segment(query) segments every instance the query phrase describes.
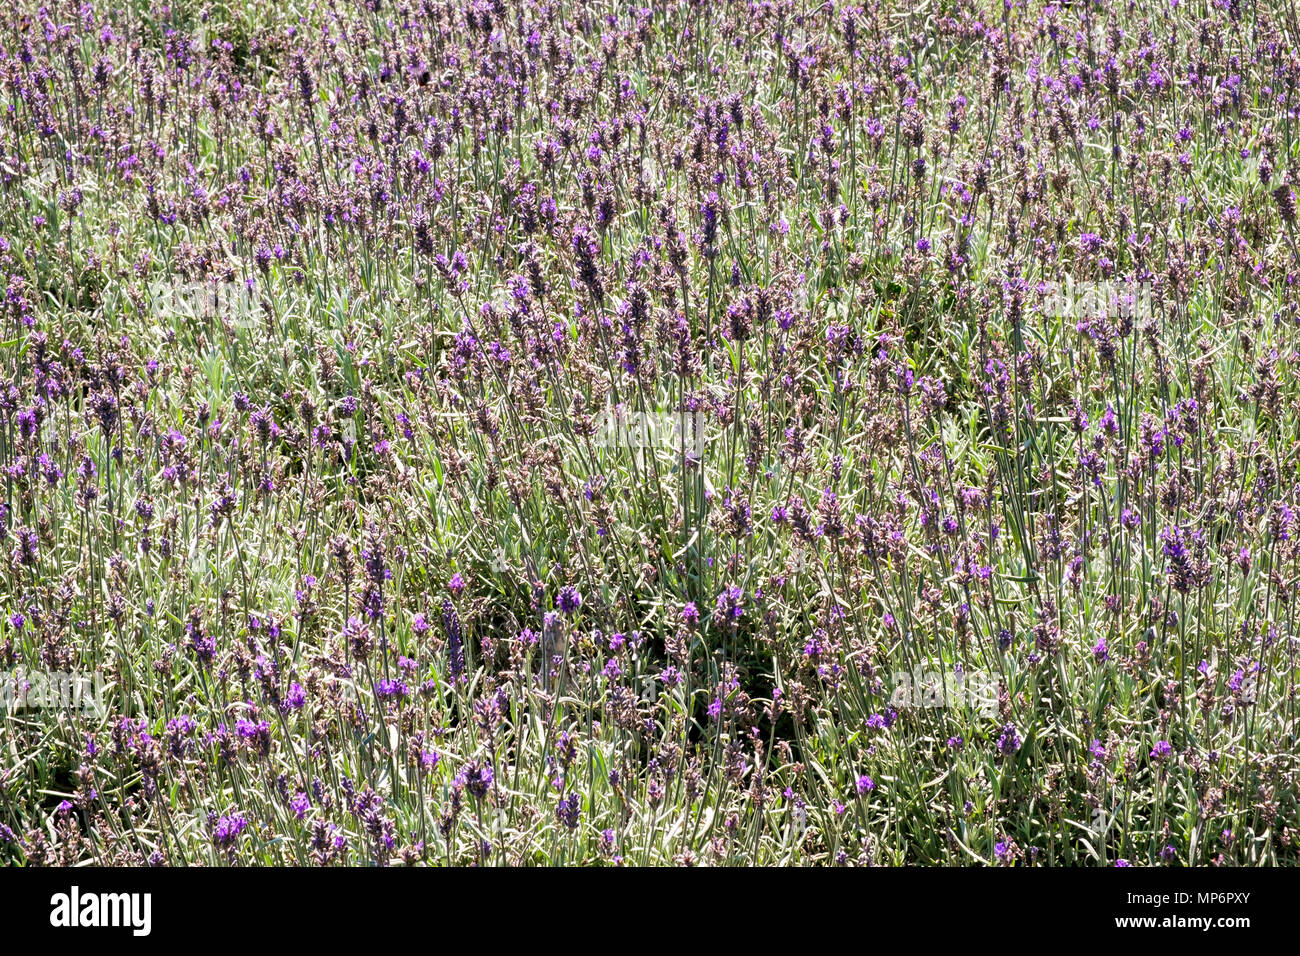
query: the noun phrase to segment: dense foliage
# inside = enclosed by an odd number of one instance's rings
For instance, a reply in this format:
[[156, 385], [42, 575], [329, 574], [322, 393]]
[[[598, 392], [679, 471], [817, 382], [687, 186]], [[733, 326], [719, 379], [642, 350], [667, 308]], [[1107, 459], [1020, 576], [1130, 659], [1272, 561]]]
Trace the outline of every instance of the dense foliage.
[[16, 2], [0, 13], [0, 278], [6, 284], [0, 345], [0, 679], [0, 861], [198, 864], [1273, 864], [1297, 862], [1297, 373], [1296, 116], [1300, 78], [1293, 4], [1222, 0], [774, 2], [394, 2]]

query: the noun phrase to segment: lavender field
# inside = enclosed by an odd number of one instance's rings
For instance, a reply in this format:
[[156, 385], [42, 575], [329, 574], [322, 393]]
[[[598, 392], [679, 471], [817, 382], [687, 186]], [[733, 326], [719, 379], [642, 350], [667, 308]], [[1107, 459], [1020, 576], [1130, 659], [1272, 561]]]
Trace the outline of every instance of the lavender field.
[[712, 865], [1270, 866], [1300, 863], [1298, 483], [1300, 16], [1291, 0], [884, 0], [880, 2], [413, 0], [18, 1], [0, 12], [0, 309], [0, 863], [10, 865]]

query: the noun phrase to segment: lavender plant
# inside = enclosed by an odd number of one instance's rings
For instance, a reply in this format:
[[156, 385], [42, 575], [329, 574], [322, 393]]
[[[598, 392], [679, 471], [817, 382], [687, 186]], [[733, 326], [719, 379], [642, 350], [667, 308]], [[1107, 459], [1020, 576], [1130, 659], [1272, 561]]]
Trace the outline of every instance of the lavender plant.
[[[10, 864], [1257, 865], [1297, 863], [1297, 393], [1298, 22], [1292, 5], [1211, 0], [807, 2], [540, 0], [18, 3], [0, 13], [0, 266], [6, 286], [0, 342], [0, 680], [0, 860]], [[32, 693], [32, 675], [79, 675], [95, 699]]]

